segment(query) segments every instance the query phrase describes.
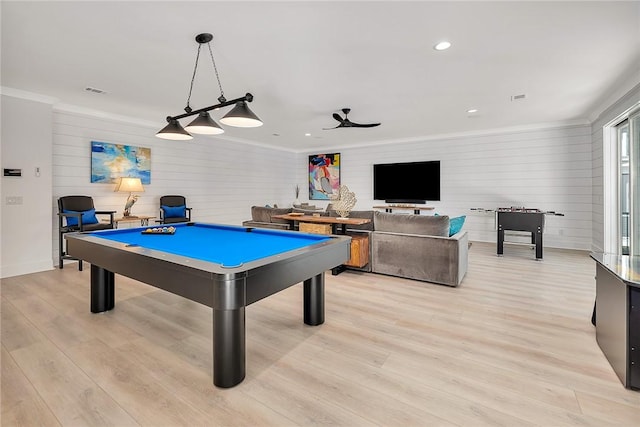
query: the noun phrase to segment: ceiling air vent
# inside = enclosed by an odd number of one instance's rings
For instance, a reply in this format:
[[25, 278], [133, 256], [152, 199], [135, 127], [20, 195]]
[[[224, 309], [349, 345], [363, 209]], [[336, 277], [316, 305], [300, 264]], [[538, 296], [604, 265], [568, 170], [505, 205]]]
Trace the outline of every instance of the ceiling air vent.
[[93, 93], [102, 94], [106, 94], [107, 92], [103, 90], [97, 88], [91, 87], [85, 87], [85, 91]]
[[512, 95], [511, 97], [511, 101], [525, 100], [526, 96], [525, 94], [519, 94], [517, 95]]

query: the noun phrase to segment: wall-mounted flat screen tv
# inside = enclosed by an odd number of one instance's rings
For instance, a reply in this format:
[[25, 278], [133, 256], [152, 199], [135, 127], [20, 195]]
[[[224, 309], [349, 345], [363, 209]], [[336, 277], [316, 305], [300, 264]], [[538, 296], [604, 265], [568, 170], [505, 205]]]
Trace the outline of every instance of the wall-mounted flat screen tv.
[[377, 164], [373, 164], [373, 191], [375, 200], [383, 200], [388, 203], [424, 203], [428, 201], [440, 201], [440, 161], [422, 161], [420, 162]]

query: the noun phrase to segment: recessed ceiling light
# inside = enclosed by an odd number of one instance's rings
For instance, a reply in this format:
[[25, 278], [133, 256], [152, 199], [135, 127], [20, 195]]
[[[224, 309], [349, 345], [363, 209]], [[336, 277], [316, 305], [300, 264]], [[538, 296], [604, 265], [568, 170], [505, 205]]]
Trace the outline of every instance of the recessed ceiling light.
[[447, 41], [443, 41], [441, 42], [440, 42], [434, 46], [434, 49], [440, 51], [448, 49], [451, 45], [451, 43]]
[[478, 112], [478, 109], [469, 109], [468, 108], [467, 113], [474, 113]]
[[309, 133], [305, 133], [305, 136], [311, 136], [311, 134]]

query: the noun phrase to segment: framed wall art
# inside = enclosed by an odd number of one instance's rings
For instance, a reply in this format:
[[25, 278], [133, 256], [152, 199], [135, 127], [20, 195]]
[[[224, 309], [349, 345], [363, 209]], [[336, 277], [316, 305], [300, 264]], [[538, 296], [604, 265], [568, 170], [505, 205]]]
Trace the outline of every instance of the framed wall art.
[[151, 172], [150, 168], [151, 162], [151, 148], [139, 147], [95, 141], [91, 141], [91, 183], [111, 183], [115, 184], [120, 177], [129, 177], [140, 178], [142, 183], [146, 185], [150, 184]]
[[309, 200], [330, 200], [333, 195], [338, 195], [340, 186], [340, 153], [335, 153], [331, 154], [318, 154], [309, 156], [308, 170], [309, 176]]

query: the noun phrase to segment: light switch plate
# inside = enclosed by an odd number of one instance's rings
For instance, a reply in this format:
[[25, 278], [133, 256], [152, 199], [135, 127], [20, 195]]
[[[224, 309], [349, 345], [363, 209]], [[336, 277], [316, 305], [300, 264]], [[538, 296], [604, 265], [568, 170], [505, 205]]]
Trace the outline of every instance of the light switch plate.
[[23, 197], [21, 196], [7, 196], [6, 199], [6, 205], [22, 205], [23, 203]]

